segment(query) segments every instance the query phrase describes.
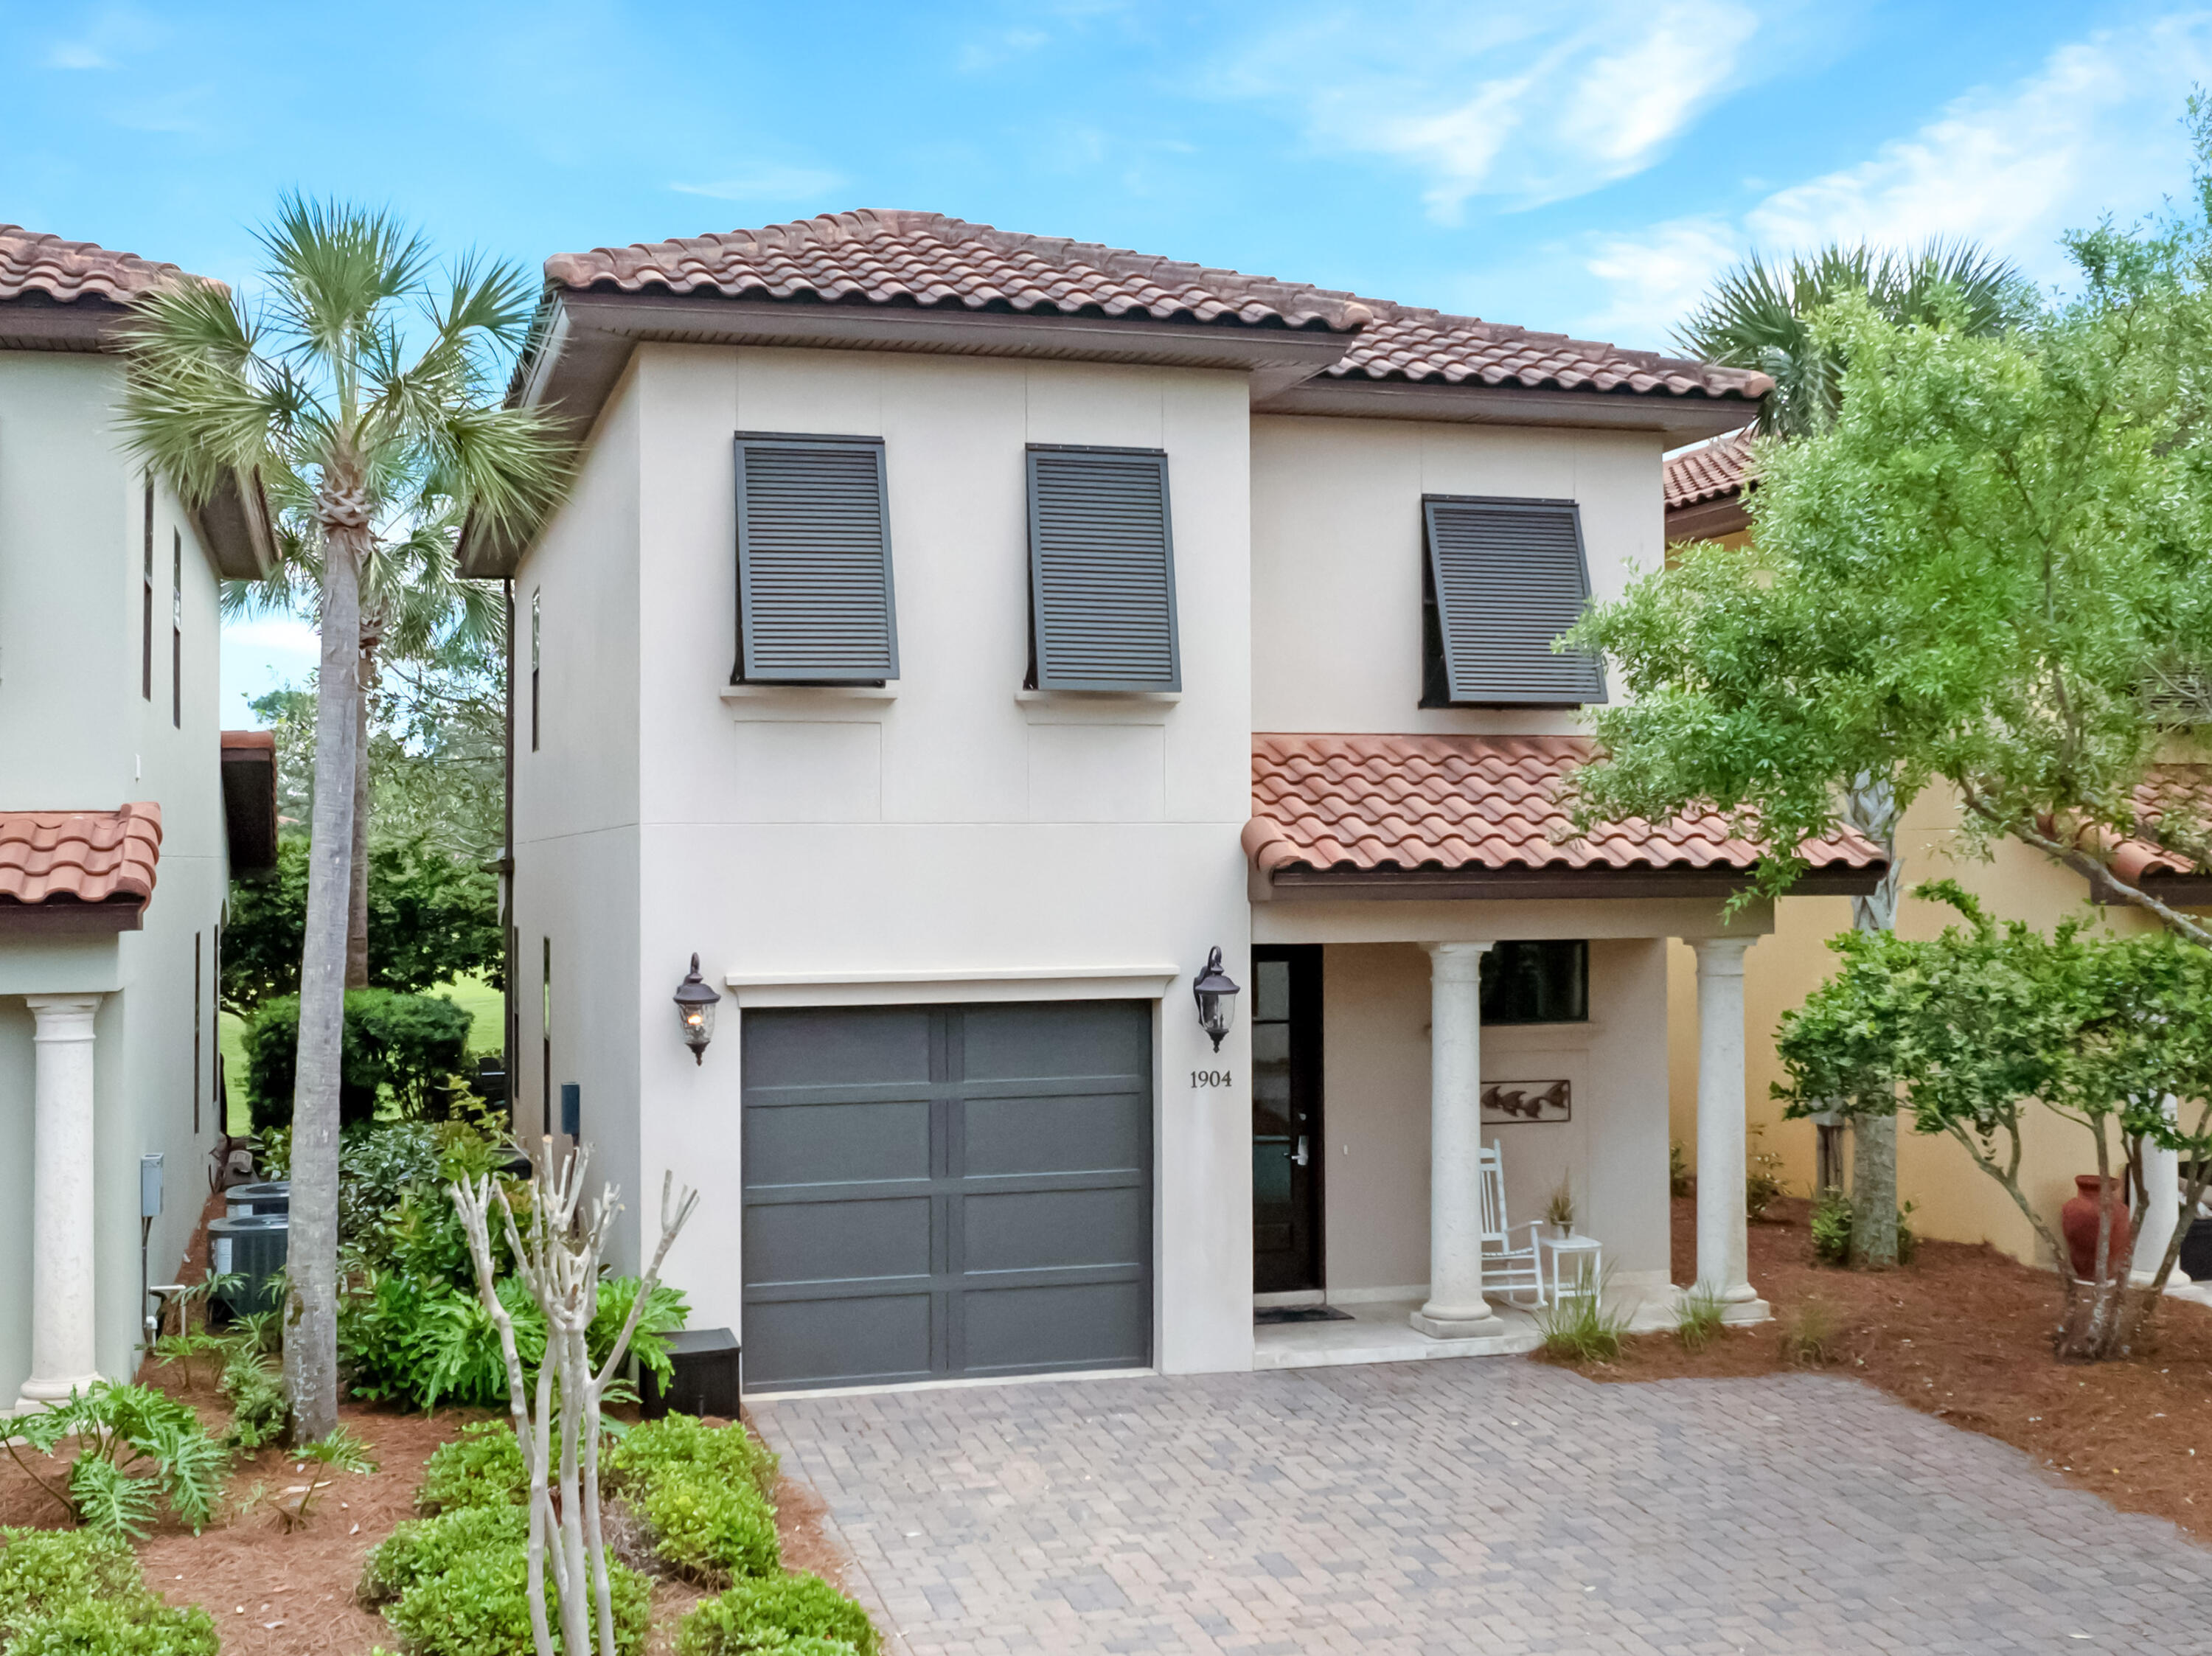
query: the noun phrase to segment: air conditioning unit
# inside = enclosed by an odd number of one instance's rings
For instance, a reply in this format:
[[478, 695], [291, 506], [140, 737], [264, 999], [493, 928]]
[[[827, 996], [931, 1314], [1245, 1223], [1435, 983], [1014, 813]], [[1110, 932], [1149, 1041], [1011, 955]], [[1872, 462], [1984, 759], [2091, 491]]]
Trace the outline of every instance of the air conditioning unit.
[[276, 1277], [284, 1270], [288, 1255], [289, 1216], [283, 1214], [254, 1214], [210, 1221], [207, 1228], [211, 1275], [219, 1277], [234, 1275], [241, 1280], [212, 1296], [214, 1307], [225, 1319], [276, 1308]]

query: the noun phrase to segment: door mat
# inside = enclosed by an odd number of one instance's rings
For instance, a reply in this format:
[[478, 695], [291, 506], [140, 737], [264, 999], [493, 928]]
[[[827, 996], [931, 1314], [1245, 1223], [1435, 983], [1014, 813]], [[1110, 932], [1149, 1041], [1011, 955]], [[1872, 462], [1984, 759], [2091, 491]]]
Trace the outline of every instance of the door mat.
[[1308, 1323], [1352, 1319], [1351, 1313], [1327, 1306], [1256, 1307], [1253, 1319], [1255, 1325]]

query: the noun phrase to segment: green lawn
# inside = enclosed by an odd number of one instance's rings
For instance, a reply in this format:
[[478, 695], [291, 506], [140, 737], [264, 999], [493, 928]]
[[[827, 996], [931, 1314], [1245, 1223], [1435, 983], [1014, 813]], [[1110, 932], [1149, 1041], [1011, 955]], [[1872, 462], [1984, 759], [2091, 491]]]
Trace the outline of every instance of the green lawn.
[[[472, 1016], [473, 1023], [468, 1044], [471, 1054], [496, 1052], [501, 1049], [503, 999], [501, 992], [475, 974], [466, 974], [428, 992], [444, 997]], [[246, 1066], [242, 1043], [243, 1021], [226, 1011], [219, 1017], [219, 1042], [229, 1090], [229, 1131], [245, 1133], [249, 1126], [245, 1091]]]

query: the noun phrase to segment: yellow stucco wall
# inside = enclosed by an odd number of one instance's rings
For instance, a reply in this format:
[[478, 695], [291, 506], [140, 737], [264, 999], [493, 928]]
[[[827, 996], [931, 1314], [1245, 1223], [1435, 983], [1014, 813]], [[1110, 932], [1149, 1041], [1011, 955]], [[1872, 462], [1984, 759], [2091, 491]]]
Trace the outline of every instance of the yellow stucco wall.
[[[1777, 906], [1775, 932], [1752, 949], [1747, 959], [1747, 1103], [1751, 1123], [1765, 1128], [1753, 1144], [1784, 1156], [1784, 1176], [1794, 1195], [1809, 1192], [1814, 1178], [1814, 1128], [1808, 1122], [1784, 1120], [1769, 1088], [1782, 1077], [1772, 1040], [1780, 1016], [1831, 974], [1834, 960], [1826, 940], [1850, 925], [1850, 900], [1838, 897], [1784, 898]], [[2028, 847], [2006, 840], [1985, 860], [1966, 848], [1950, 797], [1931, 789], [1908, 812], [1899, 838], [1906, 892], [1924, 881], [1950, 877], [1981, 898], [1993, 914], [2048, 928], [2068, 915], [2089, 913], [2084, 883]], [[1948, 1137], [1923, 1137], [1900, 1122], [1899, 1197], [1916, 1204], [1912, 1222], [1922, 1235], [1967, 1242], [1989, 1241], [2020, 1259], [2034, 1261], [2041, 1250], [2033, 1230], [2005, 1192]], [[1668, 946], [1670, 1119], [1672, 1134], [1695, 1163], [1697, 1028], [1693, 956], [1679, 941]], [[2094, 1170], [2094, 1150], [2085, 1131], [2045, 1111], [2031, 1112], [2023, 1162], [2023, 1183], [2040, 1212], [2053, 1223], [2077, 1173]], [[1931, 937], [1956, 917], [1949, 907], [1905, 895], [1899, 907], [1899, 931], [1910, 937]], [[2152, 929], [2155, 923], [2136, 909], [2096, 909], [2100, 922], [2124, 932]]]

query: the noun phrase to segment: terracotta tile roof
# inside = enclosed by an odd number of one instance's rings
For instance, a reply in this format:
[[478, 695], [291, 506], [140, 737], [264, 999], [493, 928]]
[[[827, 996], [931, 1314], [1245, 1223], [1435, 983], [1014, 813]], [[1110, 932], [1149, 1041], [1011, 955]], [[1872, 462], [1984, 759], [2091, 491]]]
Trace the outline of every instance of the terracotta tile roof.
[[1748, 425], [1739, 431], [1668, 457], [1663, 464], [1664, 505], [1670, 511], [1738, 494], [1744, 488], [1754, 429]]
[[549, 284], [574, 290], [714, 292], [733, 298], [1087, 314], [1358, 333], [1330, 377], [1755, 398], [1771, 385], [1767, 376], [1487, 322], [1093, 244], [1014, 233], [922, 211], [866, 209], [761, 228], [556, 256], [544, 266]]
[[157, 803], [127, 803], [116, 810], [74, 812], [0, 811], [0, 906], [63, 903], [145, 905], [154, 890], [161, 834], [161, 814]]
[[866, 209], [756, 229], [555, 256], [544, 266], [549, 283], [573, 289], [720, 293], [728, 297], [1085, 314], [1347, 331], [1367, 320], [1367, 308], [1351, 296], [1074, 240], [1009, 233], [929, 212]]
[[1769, 376], [1752, 371], [1705, 364], [1625, 348], [1376, 300], [1364, 300], [1376, 315], [1337, 364], [1324, 372], [1330, 378], [1519, 385], [1524, 388], [1574, 390], [1757, 398], [1772, 386]]
[[[1728, 834], [1723, 819], [1709, 812], [1656, 827], [1637, 820], [1607, 826], [1586, 839], [1560, 844], [1567, 818], [1556, 803], [1562, 781], [1595, 751], [1584, 737], [1438, 735], [1263, 735], [1254, 737], [1252, 817], [1243, 834], [1246, 854], [1263, 875], [1290, 868], [1319, 870], [1749, 870], [1763, 855], [1757, 843]], [[1808, 849], [1814, 868], [1857, 870], [1884, 866], [1879, 848], [1848, 833]]]
[[113, 251], [92, 243], [68, 241], [52, 234], [33, 233], [15, 225], [0, 223], [0, 302], [36, 294], [64, 304], [86, 297], [121, 305], [151, 289], [186, 276], [178, 265], [147, 260], [131, 253]]
[[[2163, 817], [2178, 817], [2177, 832], [2166, 836], [2184, 841], [2203, 835], [2212, 822], [2212, 766], [2178, 764], [2154, 766], [2134, 791], [2133, 802], [2138, 818], [2154, 829]], [[2207, 870], [2185, 851], [2170, 849], [2150, 840], [2130, 838], [2118, 842], [2109, 862], [2112, 875], [2131, 885], [2147, 877], [2202, 876]]]

